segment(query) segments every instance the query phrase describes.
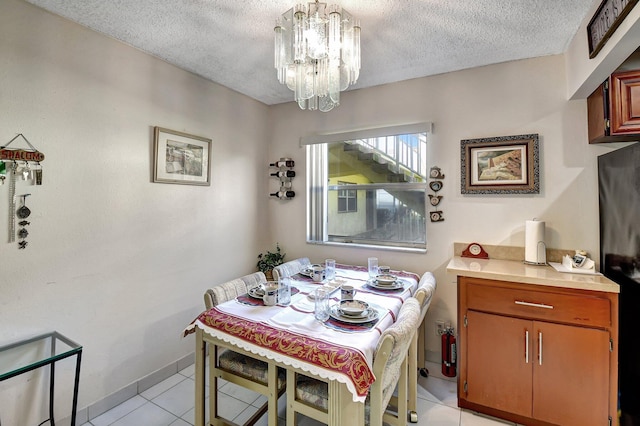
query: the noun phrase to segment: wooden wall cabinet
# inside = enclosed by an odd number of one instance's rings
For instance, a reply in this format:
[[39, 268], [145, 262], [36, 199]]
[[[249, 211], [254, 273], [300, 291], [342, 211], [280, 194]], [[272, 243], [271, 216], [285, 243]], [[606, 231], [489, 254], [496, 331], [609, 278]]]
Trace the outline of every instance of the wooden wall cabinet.
[[459, 350], [458, 403], [462, 407], [526, 425], [555, 425], [606, 426], [616, 423], [617, 398], [617, 294], [525, 284], [458, 276]]
[[617, 142], [630, 141], [640, 141], [640, 70], [635, 70], [614, 73], [587, 98], [588, 117], [588, 131], [589, 143]]

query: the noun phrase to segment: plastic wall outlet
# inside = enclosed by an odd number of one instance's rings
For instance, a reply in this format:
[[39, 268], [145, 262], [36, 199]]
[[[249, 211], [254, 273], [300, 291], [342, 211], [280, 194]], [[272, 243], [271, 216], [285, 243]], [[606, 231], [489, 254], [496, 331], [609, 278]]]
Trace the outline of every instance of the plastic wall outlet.
[[441, 336], [445, 331], [445, 322], [442, 320], [436, 320], [435, 322], [436, 326], [435, 328], [435, 332], [437, 336]]

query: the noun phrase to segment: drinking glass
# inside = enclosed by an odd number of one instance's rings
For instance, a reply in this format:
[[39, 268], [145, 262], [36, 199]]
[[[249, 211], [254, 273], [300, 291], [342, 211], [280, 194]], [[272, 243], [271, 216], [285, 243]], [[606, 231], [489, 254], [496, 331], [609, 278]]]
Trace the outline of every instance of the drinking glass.
[[325, 264], [325, 276], [326, 280], [330, 281], [334, 279], [335, 278], [335, 274], [336, 262], [334, 259], [326, 259]]
[[278, 305], [288, 305], [291, 300], [291, 291], [290, 278], [280, 278], [278, 286]]
[[370, 278], [375, 278], [378, 274], [378, 259], [375, 257], [369, 257], [368, 260], [368, 271]]
[[315, 307], [315, 318], [322, 322], [326, 321], [329, 317], [329, 292], [323, 288], [319, 288], [314, 291]]

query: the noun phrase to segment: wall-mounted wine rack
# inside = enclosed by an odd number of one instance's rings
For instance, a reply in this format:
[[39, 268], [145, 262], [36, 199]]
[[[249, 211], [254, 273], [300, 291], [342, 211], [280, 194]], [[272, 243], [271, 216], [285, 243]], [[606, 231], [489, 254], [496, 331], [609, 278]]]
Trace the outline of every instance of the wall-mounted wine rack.
[[292, 187], [292, 180], [296, 175], [293, 169], [295, 165], [294, 161], [290, 158], [281, 158], [274, 163], [270, 163], [269, 167], [277, 169], [274, 173], [270, 173], [270, 176], [275, 177], [279, 180], [280, 187], [278, 191], [270, 194], [270, 196], [285, 200], [289, 200], [295, 197], [295, 193]]

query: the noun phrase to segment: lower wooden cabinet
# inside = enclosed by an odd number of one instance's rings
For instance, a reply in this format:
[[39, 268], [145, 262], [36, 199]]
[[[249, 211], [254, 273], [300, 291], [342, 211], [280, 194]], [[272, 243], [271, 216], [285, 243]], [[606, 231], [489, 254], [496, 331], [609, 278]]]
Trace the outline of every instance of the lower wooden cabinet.
[[614, 424], [617, 398], [617, 295], [613, 294], [459, 277], [458, 282], [459, 304], [459, 362], [458, 393], [460, 406], [527, 425], [544, 425], [581, 426]]

